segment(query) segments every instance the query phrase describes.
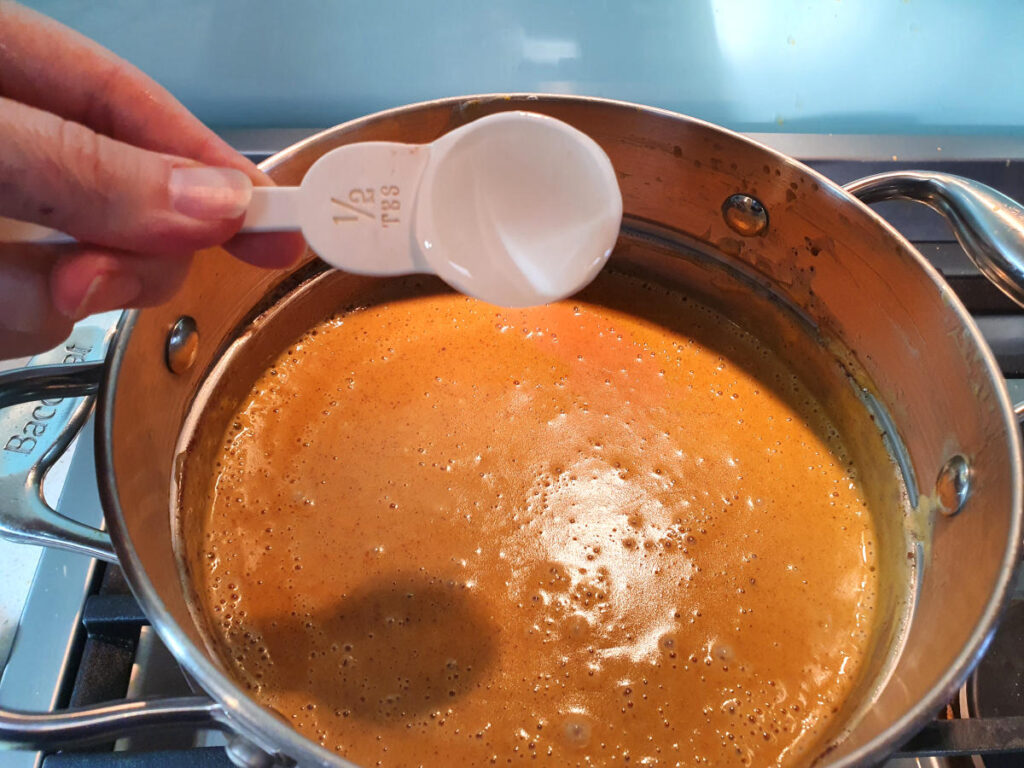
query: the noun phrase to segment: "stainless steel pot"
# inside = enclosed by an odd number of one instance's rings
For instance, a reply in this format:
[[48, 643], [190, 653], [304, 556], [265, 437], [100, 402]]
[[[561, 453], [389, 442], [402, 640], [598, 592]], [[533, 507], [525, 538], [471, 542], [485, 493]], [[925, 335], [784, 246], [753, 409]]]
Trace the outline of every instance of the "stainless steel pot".
[[[703, 293], [722, 306], [747, 306], [758, 323], [781, 338], [800, 325], [830, 347], [858, 385], [838, 394], [871, 411], [900, 470], [893, 481], [877, 478], [890, 495], [900, 482], [910, 513], [885, 524], [901, 538], [905, 522], [916, 531], [915, 569], [903, 571], [914, 583], [903, 622], [891, 621], [886, 648], [818, 763], [837, 767], [870, 764], [892, 752], [934, 716], [982, 655], [1002, 608], [1021, 550], [1021, 451], [1018, 427], [1000, 372], [970, 316], [933, 268], [898, 233], [860, 202], [898, 197], [920, 200], [943, 212], [983, 271], [1019, 302], [1024, 296], [1024, 211], [996, 191], [956, 177], [921, 173], [886, 174], [839, 188], [801, 164], [729, 131], [683, 116], [629, 104], [583, 98], [519, 95], [452, 99], [402, 108], [337, 126], [271, 158], [262, 166], [278, 183], [295, 184], [321, 154], [342, 144], [367, 140], [426, 142], [481, 115], [513, 108], [550, 114], [588, 133], [606, 149], [619, 175], [625, 211], [622, 239], [613, 261], [659, 279], [705, 275]], [[232, 734], [229, 752], [239, 764], [350, 765], [311, 742], [246, 696], [209, 653], [193, 619], [176, 555], [175, 477], [180, 467], [182, 438], [205, 412], [212, 384], [248, 348], [270, 349], [359, 283], [339, 273], [321, 274], [311, 258], [288, 274], [250, 268], [217, 251], [201, 255], [181, 292], [166, 306], [126, 313], [102, 363], [100, 337], [75, 341], [50, 361], [56, 364], [0, 375], [0, 402], [12, 438], [0, 453], [0, 523], [8, 536], [120, 562], [142, 607], [167, 646], [203, 692], [194, 698], [123, 703], [50, 714], [0, 712], [0, 741], [15, 746], [64, 746], [182, 720], [224, 728]], [[68, 443], [69, 429], [88, 415], [80, 397], [97, 395], [96, 470], [110, 536], [69, 522], [45, 506], [38, 491], [42, 472]], [[259, 356], [248, 355], [246, 366], [259, 367]]]

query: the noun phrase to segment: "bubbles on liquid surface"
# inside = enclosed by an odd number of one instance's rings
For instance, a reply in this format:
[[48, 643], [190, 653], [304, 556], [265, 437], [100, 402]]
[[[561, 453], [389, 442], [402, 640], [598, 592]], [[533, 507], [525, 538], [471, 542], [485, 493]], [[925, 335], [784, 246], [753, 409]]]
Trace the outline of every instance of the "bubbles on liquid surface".
[[[785, 743], [829, 714], [781, 672], [768, 674], [791, 641], [765, 632], [766, 600], [781, 590], [805, 597], [822, 588], [806, 567], [782, 574], [772, 566], [778, 537], [797, 529], [813, 546], [866, 529], [863, 556], [875, 563], [870, 526], [850, 511], [865, 509], [835, 436], [789, 438], [795, 414], [728, 354], [711, 354], [698, 326], [715, 327], [715, 315], [693, 310], [681, 332], [658, 349], [634, 321], [617, 316], [591, 323], [603, 310], [581, 300], [563, 319], [504, 311], [497, 330], [492, 314], [460, 315], [456, 325], [437, 310], [437, 336], [425, 320], [402, 321], [404, 306], [357, 308], [311, 333], [254, 388], [252, 403], [225, 437], [215, 514], [200, 562], [214, 589], [208, 613], [231, 647], [230, 663], [247, 685], [309, 736], [368, 764], [397, 759], [403, 741], [378, 742], [381, 722], [408, 732], [419, 750], [425, 733], [443, 733], [453, 741], [443, 761], [479, 743], [472, 762], [571, 759], [641, 759], [648, 746], [632, 738], [638, 716], [664, 750], [678, 743], [688, 756], [720, 761]], [[531, 658], [531, 669], [515, 668], [503, 655], [465, 690], [458, 687], [471, 673], [457, 656], [444, 656], [430, 674], [440, 687], [429, 702], [411, 694], [415, 678], [379, 675], [371, 671], [387, 633], [405, 626], [399, 612], [383, 613], [374, 637], [342, 638], [332, 634], [323, 608], [343, 604], [360, 580], [390, 575], [398, 563], [449, 569], [482, 594], [507, 595], [498, 642], [515, 643], [507, 658]], [[484, 328], [510, 345], [496, 361], [509, 366], [500, 388], [486, 388], [480, 370], [459, 370], [458, 359], [473, 359]], [[286, 421], [302, 395], [316, 400], [282, 472], [273, 447], [256, 439]], [[847, 650], [855, 653], [870, 637], [874, 576], [863, 582]], [[494, 409], [482, 450], [455, 436], [472, 425], [467, 404], [482, 396]], [[814, 482], [821, 485], [830, 528], [819, 518], [798, 524], [790, 506]], [[469, 707], [473, 690], [490, 702], [522, 700], [529, 715], [513, 723]], [[303, 645], [266, 623], [268, 605], [292, 604]], [[722, 434], [738, 418], [764, 438], [742, 453], [722, 441]], [[348, 705], [328, 705], [320, 673], [328, 664], [335, 681], [354, 692]], [[429, 348], [419, 381], [391, 387], [397, 364], [417, 366], [414, 351]], [[501, 546], [464, 545], [463, 532], [491, 525]], [[338, 381], [318, 384], [310, 362], [326, 358], [345, 375]], [[603, 707], [600, 717], [564, 713], [573, 694]], [[762, 489], [771, 482], [799, 482], [780, 506]], [[407, 488], [379, 469], [404, 464], [415, 474]], [[359, 415], [371, 407], [390, 435], [367, 441], [380, 430]], [[384, 519], [405, 521], [394, 538], [378, 535]], [[824, 702], [842, 699], [842, 688], [828, 684], [817, 693]], [[509, 425], [533, 423], [528, 440], [517, 440]], [[430, 560], [429, 542], [443, 543], [445, 557]], [[784, 463], [794, 456], [806, 468], [786, 475]], [[239, 492], [255, 477], [267, 493]], [[693, 728], [721, 736], [691, 743]], [[780, 385], [805, 394], [787, 373]], [[600, 340], [580, 350], [583, 331]], [[657, 399], [668, 390], [680, 395], [666, 405]], [[743, 338], [727, 337], [722, 345], [742, 348]], [[285, 680], [293, 660], [303, 672]], [[675, 406], [698, 408], [682, 418]], [[541, 435], [543, 450], [529, 453]], [[741, 492], [751, 482], [763, 491]], [[579, 644], [567, 652], [564, 638]]]
[[561, 733], [565, 745], [575, 750], [581, 750], [590, 747], [593, 727], [591, 718], [582, 713], [569, 713], [562, 722]]

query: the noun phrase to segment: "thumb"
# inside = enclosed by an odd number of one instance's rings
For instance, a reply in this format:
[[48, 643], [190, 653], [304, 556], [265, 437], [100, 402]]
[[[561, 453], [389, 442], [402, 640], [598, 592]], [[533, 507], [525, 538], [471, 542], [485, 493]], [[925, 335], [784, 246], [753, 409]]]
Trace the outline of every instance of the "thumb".
[[47, 112], [0, 97], [0, 215], [33, 222], [66, 232], [81, 241], [137, 253], [184, 253], [223, 243], [237, 231], [251, 196], [252, 181], [238, 169], [206, 167], [187, 159], [145, 150], [109, 138]]

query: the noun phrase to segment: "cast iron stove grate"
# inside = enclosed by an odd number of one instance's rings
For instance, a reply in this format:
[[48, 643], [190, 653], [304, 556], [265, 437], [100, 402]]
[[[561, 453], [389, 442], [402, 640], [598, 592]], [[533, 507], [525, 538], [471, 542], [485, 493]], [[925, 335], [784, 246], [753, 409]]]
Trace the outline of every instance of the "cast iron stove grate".
[[[986, 754], [984, 768], [1006, 768], [1020, 765], [1024, 757], [1024, 656], [1019, 653], [1024, 634], [1024, 593], [1012, 602], [985, 658], [967, 683], [957, 710], [967, 707], [981, 716], [934, 721], [900, 750], [898, 757], [912, 757]], [[150, 633], [146, 617], [130, 593], [119, 568], [106, 565], [96, 591], [85, 599], [81, 631], [82, 638], [77, 671], [68, 698], [68, 706], [84, 706], [122, 698], [128, 694], [141, 637]], [[233, 766], [222, 747], [197, 747], [197, 731], [187, 728], [162, 728], [159, 733], [136, 737], [138, 743], [122, 743], [101, 745], [87, 751], [57, 753], [44, 757], [43, 768], [169, 768], [186, 765], [198, 768], [229, 768]], [[159, 683], [161, 695], [185, 695], [190, 692], [184, 677], [167, 655]], [[156, 653], [167, 654], [161, 645]]]

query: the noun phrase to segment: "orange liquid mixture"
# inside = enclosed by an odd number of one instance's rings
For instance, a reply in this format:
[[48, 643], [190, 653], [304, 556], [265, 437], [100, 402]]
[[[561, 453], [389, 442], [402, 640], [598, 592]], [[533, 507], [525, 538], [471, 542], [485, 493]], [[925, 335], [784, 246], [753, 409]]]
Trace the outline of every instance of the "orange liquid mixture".
[[818, 405], [779, 360], [724, 318], [677, 294], [607, 273], [575, 300], [524, 310], [503, 310], [462, 297], [391, 284], [368, 306], [339, 314], [303, 336], [255, 383], [226, 433], [206, 508], [186, 511], [203, 517], [201, 540], [191, 565], [212, 642], [233, 675], [263, 704], [277, 711], [309, 738], [363, 766], [592, 765], [794, 765], [814, 758], [824, 727], [853, 687], [871, 640], [877, 585], [873, 523], [841, 444]]

